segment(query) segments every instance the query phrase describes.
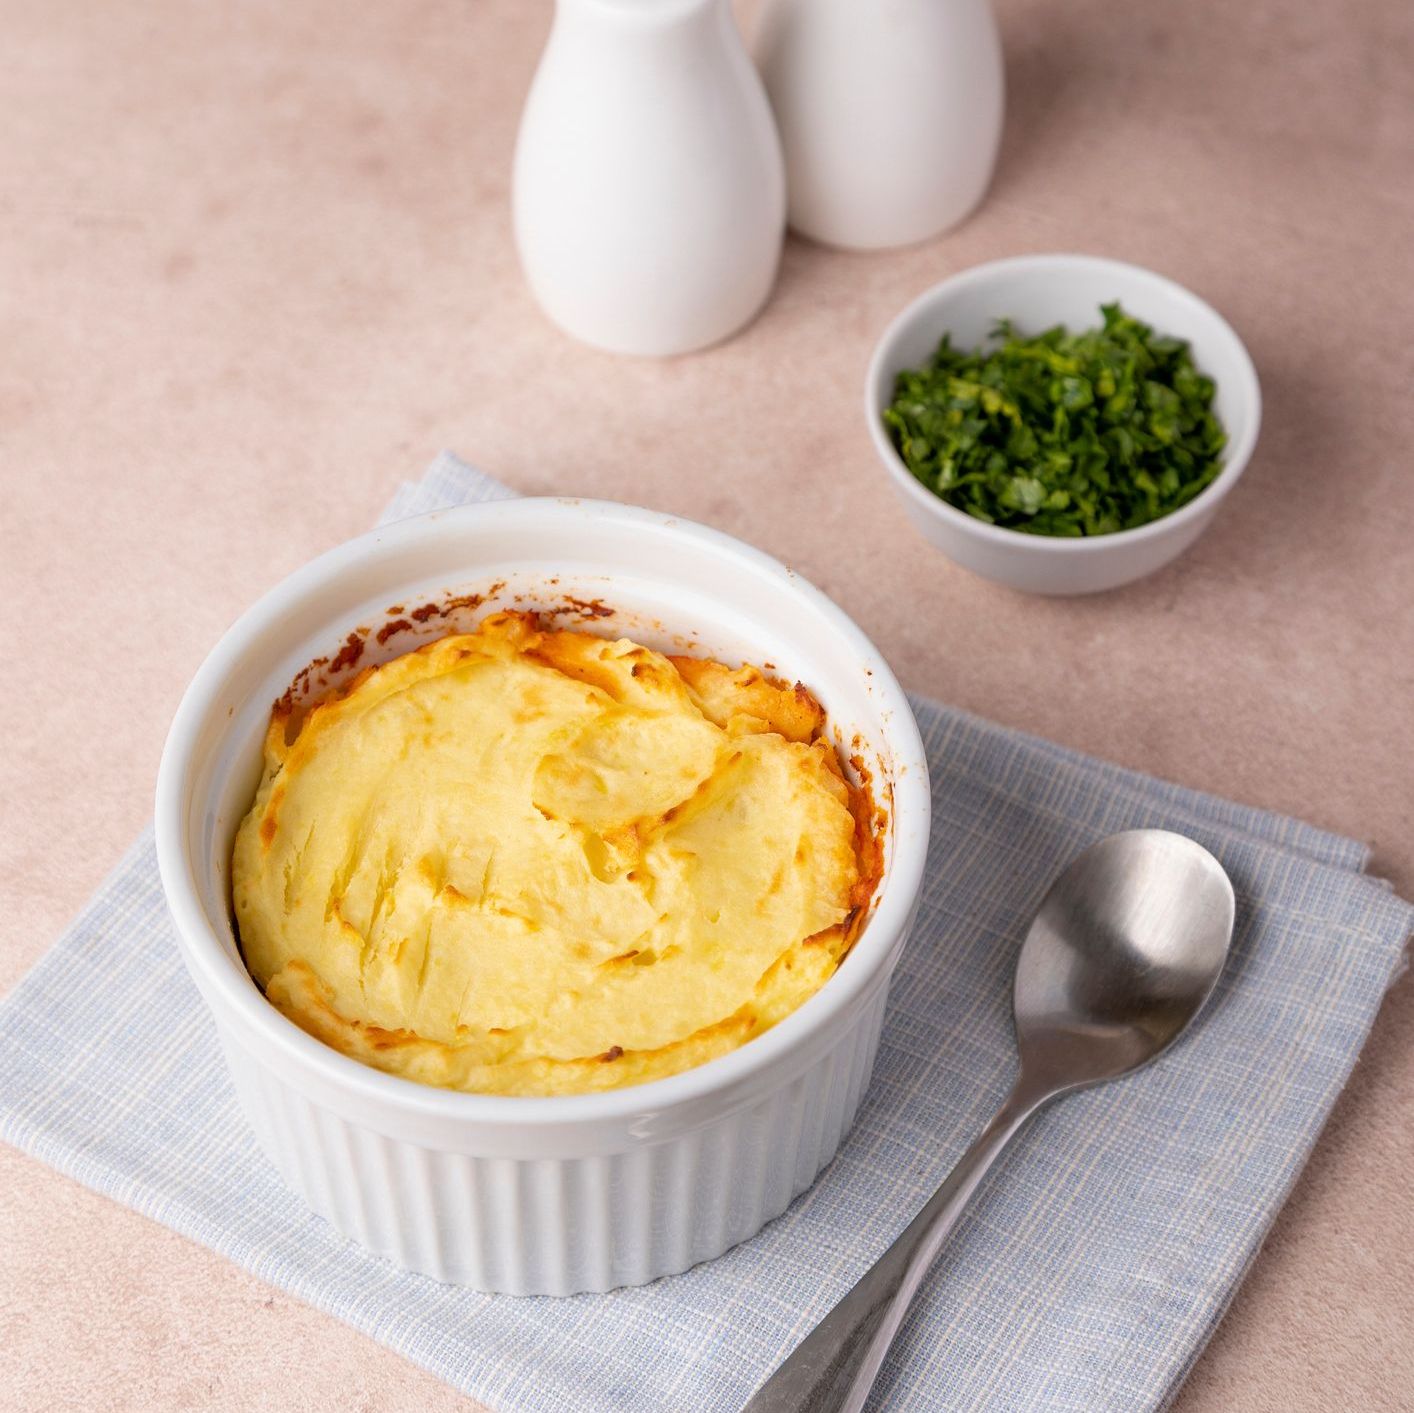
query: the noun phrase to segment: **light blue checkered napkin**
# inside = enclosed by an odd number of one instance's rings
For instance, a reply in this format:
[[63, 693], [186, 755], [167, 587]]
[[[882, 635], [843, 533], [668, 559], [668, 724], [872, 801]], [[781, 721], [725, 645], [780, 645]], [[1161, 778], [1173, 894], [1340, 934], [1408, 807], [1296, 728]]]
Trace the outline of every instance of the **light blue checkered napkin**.
[[[146, 833], [59, 943], [0, 1006], [0, 1135], [91, 1186], [171, 1226], [389, 1345], [500, 1411], [733, 1410], [909, 1220], [996, 1106], [1012, 1078], [1008, 986], [1020, 935], [1049, 878], [1078, 850], [1115, 829], [1163, 825], [1191, 834], [1220, 856], [1240, 901], [1235, 956], [1199, 1029], [1161, 1062], [1129, 1081], [1065, 1100], [1034, 1123], [965, 1217], [885, 1368], [874, 1406], [909, 1409], [1141, 1411], [1163, 1405], [1177, 1388], [1226, 1306], [1307, 1155], [1360, 1050], [1414, 923], [1410, 907], [1362, 874], [1364, 847], [1300, 823], [1159, 783], [921, 700], [915, 703], [931, 761], [936, 819], [921, 914], [896, 976], [875, 1077], [856, 1128], [822, 1180], [759, 1237], [712, 1263], [646, 1288], [567, 1300], [491, 1298], [404, 1274], [341, 1240], [286, 1192], [240, 1120], [205, 1012], [178, 959]], [[388, 518], [509, 492], [445, 456], [420, 483], [402, 488]]]

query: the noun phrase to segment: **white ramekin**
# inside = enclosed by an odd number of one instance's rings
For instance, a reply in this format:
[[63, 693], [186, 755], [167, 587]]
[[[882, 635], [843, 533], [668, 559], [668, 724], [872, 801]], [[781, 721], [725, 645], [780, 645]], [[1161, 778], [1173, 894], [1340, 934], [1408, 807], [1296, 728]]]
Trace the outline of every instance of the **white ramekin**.
[[[640, 509], [589, 501], [524, 499], [434, 513], [378, 530], [320, 557], [275, 588], [232, 627], [197, 673], [177, 712], [160, 767], [156, 807], [157, 858], [185, 961], [214, 1019], [238, 1099], [265, 1152], [305, 1201], [351, 1239], [409, 1269], [493, 1292], [567, 1294], [646, 1282], [702, 1261], [753, 1235], [817, 1177], [848, 1129], [871, 1073], [891, 973], [916, 907], [926, 850], [930, 811], [926, 759], [906, 697], [872, 644], [826, 596], [766, 555], [713, 530]], [[311, 661], [329, 660], [313, 687], [357, 669], [337, 650], [354, 638], [359, 668], [473, 621], [492, 608], [512, 606], [595, 615], [594, 632], [631, 634], [648, 644], [767, 664], [816, 693], [845, 746], [869, 767], [888, 815], [884, 876], [863, 933], [835, 976], [796, 1013], [737, 1051], [679, 1075], [615, 1092], [548, 1098], [469, 1095], [430, 1088], [365, 1067], [307, 1036], [266, 1002], [242, 966], [231, 922], [228, 870], [233, 834], [253, 795], [269, 707]], [[461, 603], [417, 623], [416, 605]]]
[[[952, 560], [972, 572], [1018, 590], [1049, 595], [1085, 594], [1115, 588], [1158, 570], [1182, 553], [1203, 533], [1245, 469], [1255, 447], [1261, 422], [1261, 389], [1249, 354], [1235, 331], [1210, 305], [1176, 282], [1147, 269], [1108, 258], [1073, 254], [1041, 254], [998, 260], [967, 269], [924, 292], [895, 318], [877, 344], [866, 378], [865, 413], [874, 447], [915, 529]], [[916, 480], [894, 446], [881, 415], [892, 400], [897, 373], [926, 364], [946, 331], [959, 349], [980, 346], [998, 319], [1010, 318], [1023, 333], [1035, 333], [1060, 323], [1076, 331], [1100, 323], [1100, 304], [1115, 301], [1160, 332], [1188, 340], [1198, 369], [1216, 380], [1214, 408], [1228, 435], [1222, 468], [1213, 482], [1183, 508], [1146, 525], [1101, 536], [1068, 538], [1027, 534], [989, 524], [948, 503]]]

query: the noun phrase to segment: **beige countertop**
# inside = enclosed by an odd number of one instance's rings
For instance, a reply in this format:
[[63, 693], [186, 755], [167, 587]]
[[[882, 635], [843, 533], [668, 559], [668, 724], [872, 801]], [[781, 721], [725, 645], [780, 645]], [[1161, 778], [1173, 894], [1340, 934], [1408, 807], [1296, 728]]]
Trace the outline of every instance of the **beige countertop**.
[[[921, 248], [864, 258], [790, 242], [776, 296], [756, 325], [722, 348], [668, 363], [620, 360], [573, 345], [542, 321], [520, 280], [509, 233], [506, 177], [517, 114], [547, 22], [547, 4], [512, 0], [96, 5], [84, 0], [0, 0], [5, 133], [0, 156], [0, 594], [10, 610], [0, 720], [0, 988], [35, 962], [148, 818], [157, 756], [177, 697], [208, 646], [257, 593], [316, 552], [369, 526], [395, 485], [448, 446], [524, 491], [604, 495], [680, 512], [756, 541], [822, 585], [874, 637], [907, 685], [1086, 751], [1373, 840], [1377, 870], [1414, 894], [1414, 472], [1414, 302], [1407, 279], [1414, 253], [1414, 12], [1404, 0], [1191, 0], [1183, 5], [1001, 0], [1011, 87], [1006, 146], [991, 199], [961, 231]], [[985, 258], [1048, 248], [1112, 253], [1166, 271], [1217, 304], [1248, 342], [1267, 393], [1267, 420], [1255, 461], [1207, 536], [1176, 566], [1132, 588], [1081, 602], [1024, 599], [965, 576], [913, 536], [874, 463], [858, 404], [871, 341], [906, 299], [948, 273]], [[19, 1408], [472, 1410], [472, 1404], [399, 1358], [162, 1228], [0, 1147], [0, 1405]], [[1393, 991], [1362, 1063], [1247, 1284], [1177, 1403], [1184, 1413], [1410, 1408], [1414, 1381], [1414, 983]]]

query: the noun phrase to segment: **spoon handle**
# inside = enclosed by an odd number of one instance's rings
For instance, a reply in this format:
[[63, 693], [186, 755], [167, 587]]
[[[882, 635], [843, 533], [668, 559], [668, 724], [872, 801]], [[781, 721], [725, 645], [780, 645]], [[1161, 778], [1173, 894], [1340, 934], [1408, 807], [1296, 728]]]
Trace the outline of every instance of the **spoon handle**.
[[755, 1393], [742, 1413], [860, 1413], [886, 1353], [923, 1278], [972, 1195], [1013, 1136], [1051, 1094], [1035, 1092], [1021, 1079], [1002, 1107], [907, 1228]]

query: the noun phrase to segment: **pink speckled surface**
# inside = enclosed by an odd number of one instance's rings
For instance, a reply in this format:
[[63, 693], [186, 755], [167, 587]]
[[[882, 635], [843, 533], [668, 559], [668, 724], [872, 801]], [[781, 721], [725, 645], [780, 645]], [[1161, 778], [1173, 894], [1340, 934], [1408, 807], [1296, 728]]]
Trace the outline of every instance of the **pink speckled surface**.
[[[1405, 1], [1193, 0], [1181, 6], [1001, 0], [1011, 87], [1008, 138], [991, 200], [963, 230], [923, 248], [862, 258], [791, 243], [775, 301], [745, 335], [705, 355], [664, 363], [621, 361], [571, 345], [544, 323], [524, 292], [511, 247], [506, 195], [515, 120], [549, 8], [514, 0], [97, 5], [78, 0], [0, 0], [5, 136], [0, 152], [0, 594], [10, 610], [0, 721], [0, 988], [34, 963], [148, 816], [157, 752], [182, 686], [217, 635], [263, 588], [314, 553], [368, 526], [399, 479], [449, 445], [524, 491], [584, 492], [675, 510], [756, 540], [828, 589], [878, 642], [908, 685], [1111, 759], [1373, 839], [1377, 869], [1414, 893], [1414, 774], [1408, 742], [1414, 703], [1414, 362], [1408, 273], [1414, 253], [1414, 13]], [[1095, 250], [1159, 267], [1211, 299], [1247, 338], [1267, 391], [1267, 425], [1254, 463], [1212, 530], [1184, 560], [1146, 583], [1086, 602], [1025, 600], [965, 577], [912, 536], [873, 462], [857, 403], [871, 340], [905, 300], [944, 274], [987, 257], [1050, 248]], [[0, 1148], [0, 1406], [21, 1409], [246, 1409], [466, 1413], [473, 1405], [400, 1359], [163, 1229]], [[1366, 1055], [1254, 1272], [1177, 1403], [1183, 1413], [1414, 1408], [1414, 985], [1405, 980], [1389, 998]]]

